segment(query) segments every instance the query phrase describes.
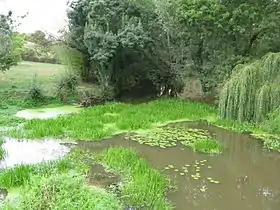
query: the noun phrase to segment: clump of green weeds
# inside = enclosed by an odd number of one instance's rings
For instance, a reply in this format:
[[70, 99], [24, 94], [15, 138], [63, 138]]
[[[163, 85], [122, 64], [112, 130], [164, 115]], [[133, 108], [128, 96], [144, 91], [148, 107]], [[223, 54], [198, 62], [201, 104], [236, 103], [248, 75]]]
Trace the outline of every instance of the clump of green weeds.
[[[165, 99], [161, 100], [158, 100], [147, 103], [135, 105], [119, 103], [108, 103], [104, 105], [87, 108], [85, 111], [75, 115], [55, 119], [41, 120], [31, 120], [26, 123], [24, 127], [25, 131], [16, 136], [18, 136], [29, 138], [56, 137], [61, 136], [84, 140], [99, 140], [123, 131], [132, 131], [142, 129], [149, 129], [155, 127], [160, 124], [164, 124], [171, 121], [184, 120], [191, 120], [206, 119], [207, 117], [216, 115], [216, 109], [210, 105], [171, 99]], [[116, 116], [110, 115], [112, 116], [107, 115], [108, 111]]]
[[0, 137], [0, 160], [4, 158], [6, 154], [6, 152], [4, 148], [2, 146], [4, 142]]
[[78, 76], [72, 72], [70, 71], [65, 71], [65, 72], [61, 74], [56, 83], [56, 94], [59, 99], [63, 102], [67, 102], [69, 98], [75, 91], [78, 84]]
[[198, 141], [195, 142], [192, 147], [194, 151], [197, 151], [210, 154], [218, 154], [222, 153], [222, 146], [219, 142], [214, 139], [210, 138], [205, 138], [207, 139], [202, 139]]
[[40, 85], [37, 80], [37, 76], [35, 75], [33, 78], [33, 79], [30, 85], [29, 86], [27, 93], [27, 99], [32, 100], [33, 100], [37, 101], [42, 100], [43, 96], [43, 92]]
[[[97, 188], [85, 186], [85, 179], [82, 175], [78, 174], [56, 174], [49, 177], [35, 177], [31, 180], [30, 184], [23, 189], [19, 199], [18, 209], [98, 209], [119, 210], [124, 209], [122, 205], [113, 194], [109, 194], [104, 190]], [[7, 200], [6, 207], [11, 206]]]
[[274, 135], [268, 134], [253, 134], [254, 137], [261, 140], [262, 142], [263, 140], [264, 147], [269, 150], [274, 150], [280, 152], [280, 137]]
[[21, 187], [29, 184], [33, 176], [41, 176], [48, 177], [54, 174], [66, 173], [73, 170], [86, 174], [89, 169], [87, 165], [84, 162], [85, 154], [79, 150], [75, 150], [64, 158], [56, 161], [52, 161], [40, 164], [20, 165], [13, 168], [10, 168], [0, 171], [0, 187], [8, 189]]
[[171, 205], [167, 201], [165, 196], [169, 185], [169, 180], [162, 174], [158, 171], [154, 169], [150, 166], [148, 162], [138, 156], [138, 155], [134, 150], [125, 148], [109, 148], [96, 157], [104, 164], [110, 169], [120, 173], [123, 177], [123, 186], [121, 190], [121, 197], [124, 203], [128, 204], [130, 206], [138, 207], [142, 207], [146, 209], [171, 209]]

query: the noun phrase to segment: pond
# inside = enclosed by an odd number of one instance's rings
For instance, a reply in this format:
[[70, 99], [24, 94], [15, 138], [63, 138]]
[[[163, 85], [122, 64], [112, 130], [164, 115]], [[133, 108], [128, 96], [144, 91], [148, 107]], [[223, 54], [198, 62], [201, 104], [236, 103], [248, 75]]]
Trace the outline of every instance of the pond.
[[58, 116], [63, 115], [74, 113], [76, 113], [82, 110], [82, 108], [77, 106], [59, 106], [61, 107], [47, 108], [29, 109], [23, 110], [16, 113], [16, 117], [18, 117], [26, 119], [46, 119], [58, 117]]
[[138, 143], [134, 141], [125, 140], [124, 136], [120, 135], [110, 139], [99, 142], [78, 142], [78, 146], [87, 150], [94, 152], [100, 151], [111, 146], [114, 147], [127, 147], [135, 149], [157, 169], [162, 170], [178, 187], [177, 191], [168, 193], [168, 199], [177, 207], [174, 209], [183, 210], [187, 209], [198, 210], [222, 210], [226, 209], [231, 210], [242, 209], [267, 210], [274, 210], [279, 209], [280, 203], [280, 183], [279, 179], [280, 171], [280, 153], [267, 152], [263, 150], [261, 142], [252, 138], [248, 135], [235, 133], [203, 123], [186, 123], [187, 127], [209, 130], [209, 132], [215, 134], [215, 138], [223, 144], [224, 150], [222, 154], [213, 156], [194, 152], [185, 147], [179, 146], [167, 148], [162, 148], [152, 147]]
[[67, 146], [55, 140], [48, 139], [40, 141], [34, 141], [20, 140], [9, 138], [4, 138], [4, 142], [2, 146], [6, 153], [4, 159], [0, 161], [0, 169], [11, 168], [17, 165], [28, 164], [35, 164], [48, 161], [56, 160], [66, 155], [71, 150], [71, 146]]

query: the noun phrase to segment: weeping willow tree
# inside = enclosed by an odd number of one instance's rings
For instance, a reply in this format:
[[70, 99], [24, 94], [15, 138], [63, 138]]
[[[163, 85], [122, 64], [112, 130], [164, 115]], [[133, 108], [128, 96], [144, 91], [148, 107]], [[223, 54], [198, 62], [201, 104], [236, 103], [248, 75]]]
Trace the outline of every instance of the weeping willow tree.
[[268, 114], [280, 106], [280, 53], [269, 53], [261, 59], [250, 64], [244, 65], [240, 65], [235, 68], [231, 77], [226, 83], [223, 88], [220, 95], [219, 105], [220, 117], [228, 119], [232, 119], [240, 121], [260, 122], [266, 118]]

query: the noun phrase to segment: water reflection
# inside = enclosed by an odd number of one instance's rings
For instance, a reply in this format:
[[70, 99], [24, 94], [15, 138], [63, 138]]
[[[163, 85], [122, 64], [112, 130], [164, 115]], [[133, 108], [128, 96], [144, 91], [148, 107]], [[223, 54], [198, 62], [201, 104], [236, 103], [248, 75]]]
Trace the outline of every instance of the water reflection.
[[[247, 135], [235, 133], [202, 123], [188, 123], [184, 125], [192, 128], [207, 129], [217, 137], [215, 138], [222, 143], [225, 149], [222, 155], [214, 156], [193, 152], [186, 148], [183, 149], [179, 146], [166, 149], [151, 147], [126, 140], [121, 135], [101, 142], [79, 142], [79, 146], [87, 150], [98, 151], [111, 146], [116, 147], [120, 146], [134, 148], [157, 169], [162, 170], [167, 166], [171, 164], [174, 166], [174, 170], [163, 170], [175, 183], [179, 187], [176, 191], [169, 194], [168, 198], [176, 205], [175, 209], [182, 210], [188, 209], [197, 210], [245, 210], [249, 209], [256, 210], [276, 210], [280, 209], [280, 197], [279, 193], [280, 187], [279, 177], [280, 171], [280, 153], [268, 152], [263, 150], [261, 142], [252, 138]], [[207, 160], [207, 166], [201, 167], [200, 172], [201, 177], [198, 179], [194, 179], [188, 174], [181, 176], [180, 171], [176, 170], [187, 164], [194, 166], [197, 160]], [[220, 182], [219, 184], [209, 183], [206, 177], [212, 177]]]
[[46, 161], [56, 160], [64, 156], [69, 152], [71, 148], [60, 144], [58, 141], [54, 140], [31, 141], [23, 140], [20, 141], [16, 139], [8, 138], [4, 138], [4, 144], [1, 146], [6, 150], [6, 155], [4, 159], [0, 161], [0, 168], [8, 168], [23, 164], [33, 164], [40, 163]]

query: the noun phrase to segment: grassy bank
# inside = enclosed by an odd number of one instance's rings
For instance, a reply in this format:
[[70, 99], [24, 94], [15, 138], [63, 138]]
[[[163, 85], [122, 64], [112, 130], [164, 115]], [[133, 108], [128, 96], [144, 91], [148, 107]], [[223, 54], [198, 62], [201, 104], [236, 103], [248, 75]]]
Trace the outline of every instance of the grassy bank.
[[[5, 72], [0, 72], [0, 127], [14, 126], [24, 121], [20, 119], [12, 116], [18, 111], [25, 108], [36, 107], [49, 104], [58, 103], [58, 101], [52, 98], [53, 93], [56, 81], [56, 76], [63, 72], [64, 68], [62, 65], [28, 62], [23, 62], [13, 67], [9, 71]], [[35, 101], [26, 100], [28, 91], [33, 79], [36, 74], [36, 80], [40, 86], [46, 98], [39, 102]]]
[[[48, 137], [57, 137], [61, 138], [68, 137], [74, 139], [93, 141], [98, 141], [115, 134], [123, 132], [149, 129], [175, 121], [189, 121], [206, 120], [214, 125], [239, 132], [250, 132], [260, 134], [267, 132], [266, 126], [260, 125], [254, 125], [247, 123], [239, 123], [234, 121], [224, 120], [220, 119], [217, 115], [217, 109], [211, 105], [196, 102], [186, 101], [175, 99], [162, 99], [135, 105], [119, 103], [109, 103], [104, 105], [91, 107], [76, 115], [61, 117], [56, 119], [40, 120], [35, 120], [27, 121], [22, 131], [12, 132], [11, 135], [18, 138], [27, 138], [32, 139]], [[268, 138], [262, 138], [265, 142]], [[269, 145], [277, 145], [273, 144], [269, 143]], [[280, 149], [277, 146], [276, 150]]]
[[170, 204], [167, 202], [165, 194], [166, 194], [169, 183], [167, 179], [159, 172], [151, 167], [149, 163], [143, 159], [138, 156], [136, 152], [130, 149], [122, 148], [109, 148], [102, 153], [98, 158], [109, 169], [121, 174], [123, 178], [123, 186], [121, 190], [121, 197], [123, 197], [124, 202], [130, 206], [137, 207], [141, 207], [145, 209], [160, 209], [162, 210], [171, 208]]
[[205, 104], [186, 102], [179, 100], [164, 99], [142, 104], [134, 105], [118, 103], [109, 103], [105, 105], [88, 108], [82, 112], [76, 115], [61, 117], [56, 119], [40, 120], [34, 120], [28, 121], [24, 127], [24, 132], [18, 133], [13, 133], [18, 137], [34, 138], [53, 137], [69, 137], [75, 139], [93, 141], [97, 141], [114, 134], [126, 131], [131, 131], [147, 129], [169, 122], [179, 120], [194, 120], [215, 118], [216, 114], [216, 109]]
[[[106, 209], [111, 210], [123, 209], [125, 205], [136, 207], [144, 206], [154, 209], [171, 209], [170, 205], [166, 200], [165, 196], [169, 183], [167, 179], [159, 172], [154, 169], [144, 160], [139, 157], [137, 153], [133, 150], [121, 148], [113, 149], [111, 148], [99, 154], [92, 155], [79, 150], [75, 150], [65, 158], [60, 160], [41, 164], [19, 166], [15, 168], [5, 170], [0, 172], [0, 187], [7, 189], [10, 193], [1, 209], [76, 209]], [[121, 195], [117, 196], [115, 192], [107, 191], [103, 189], [87, 185], [87, 180], [89, 173], [90, 166], [94, 161], [98, 161], [107, 167], [107, 170], [113, 171], [121, 175], [122, 184]], [[17, 192], [17, 196], [12, 192]], [[17, 205], [13, 204], [16, 200]]]

